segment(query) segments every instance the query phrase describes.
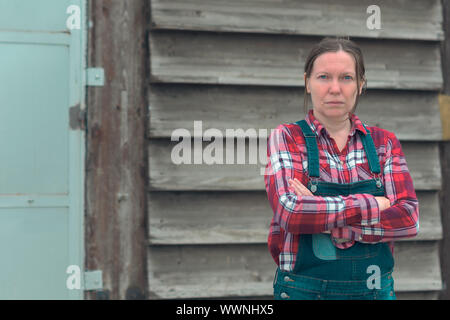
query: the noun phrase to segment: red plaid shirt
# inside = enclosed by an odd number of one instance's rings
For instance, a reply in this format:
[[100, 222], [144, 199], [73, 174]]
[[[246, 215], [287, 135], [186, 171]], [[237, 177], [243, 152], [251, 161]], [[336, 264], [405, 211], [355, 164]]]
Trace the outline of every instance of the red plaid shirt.
[[[414, 187], [400, 143], [394, 133], [377, 127], [369, 127], [377, 152], [382, 170], [382, 181], [385, 188], [386, 196], [391, 201], [391, 207], [381, 212], [373, 194], [357, 194], [346, 196], [329, 197], [315, 196], [297, 196], [288, 182], [289, 178], [296, 178], [306, 187], [308, 180], [307, 171], [308, 161], [305, 140], [298, 125], [294, 123], [280, 124], [270, 135], [267, 148], [268, 160], [265, 175], [265, 184], [268, 198], [274, 214], [270, 227], [268, 243], [272, 257], [282, 270], [293, 271], [296, 259], [300, 234], [311, 234], [329, 231], [336, 247], [344, 249], [350, 247], [357, 241], [369, 243], [388, 242], [393, 253], [395, 239], [417, 236], [419, 226], [419, 206]], [[366, 133], [359, 118], [354, 114], [351, 119], [352, 126], [346, 147], [340, 153], [333, 138], [330, 137], [326, 129], [314, 116], [311, 109], [305, 119], [318, 137], [317, 141], [319, 151], [320, 181], [339, 183], [352, 183], [373, 178], [361, 140], [355, 130]], [[335, 242], [339, 238], [349, 240], [342, 243]]]

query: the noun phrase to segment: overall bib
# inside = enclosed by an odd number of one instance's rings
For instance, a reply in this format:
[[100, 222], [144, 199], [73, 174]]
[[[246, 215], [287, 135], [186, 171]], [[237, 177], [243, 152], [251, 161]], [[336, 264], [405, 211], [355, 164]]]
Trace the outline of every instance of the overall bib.
[[[301, 234], [295, 265], [292, 272], [288, 272], [278, 269], [274, 281], [274, 293], [275, 299], [389, 299], [395, 299], [392, 274], [394, 261], [391, 251], [387, 243], [366, 243], [356, 242], [350, 248], [342, 249], [335, 247], [332, 242], [330, 234], [322, 233], [318, 234]], [[347, 196], [353, 194], [371, 194], [375, 196], [386, 196], [380, 177], [381, 170], [376, 150], [368, 128], [364, 125], [367, 135], [357, 131], [362, 141], [369, 164], [371, 172], [375, 174], [375, 178], [356, 182], [342, 184], [318, 181], [319, 177], [319, 154], [316, 137], [305, 120], [296, 122], [301, 128], [306, 141], [308, 160], [308, 171], [309, 179], [307, 187], [314, 195], [323, 196]]]

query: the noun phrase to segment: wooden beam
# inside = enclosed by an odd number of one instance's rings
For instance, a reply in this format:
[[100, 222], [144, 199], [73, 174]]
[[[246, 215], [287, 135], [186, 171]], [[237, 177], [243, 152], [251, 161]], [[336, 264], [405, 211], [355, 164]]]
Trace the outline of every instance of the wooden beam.
[[88, 66], [93, 67], [102, 67], [105, 71], [105, 87], [92, 87], [88, 89], [88, 100], [87, 157], [85, 239], [85, 269], [90, 270], [101, 270], [103, 274], [103, 291], [87, 293], [86, 299], [142, 299], [147, 296], [148, 286], [146, 267], [147, 242], [146, 238], [147, 172], [147, 158], [146, 139], [147, 123], [146, 116], [147, 108], [148, 46], [146, 34], [149, 17], [149, 2], [145, 0], [121, 1], [89, 0], [89, 19], [94, 22], [89, 31], [89, 43]]
[[[440, 256], [444, 288], [440, 294], [439, 298], [443, 300], [450, 300], [450, 209], [450, 141], [440, 142], [440, 159], [442, 171], [442, 190], [440, 194], [440, 204], [442, 212], [443, 234], [444, 236], [440, 248]], [[450, 15], [450, 0], [442, 0], [444, 24], [445, 37], [441, 44], [442, 66], [444, 81], [442, 95], [450, 96]], [[447, 137], [448, 121], [448, 106], [446, 102], [446, 107], [441, 109], [442, 120], [444, 133], [444, 137]], [[444, 99], [448, 102], [447, 98]]]

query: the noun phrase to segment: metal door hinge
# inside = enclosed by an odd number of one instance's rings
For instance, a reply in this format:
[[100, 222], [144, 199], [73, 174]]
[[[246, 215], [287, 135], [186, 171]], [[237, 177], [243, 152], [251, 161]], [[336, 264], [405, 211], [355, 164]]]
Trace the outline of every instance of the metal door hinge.
[[86, 109], [81, 109], [79, 104], [69, 108], [69, 124], [71, 129], [74, 130], [85, 130], [87, 121], [87, 116]]
[[85, 291], [92, 290], [99, 290], [103, 289], [102, 271], [100, 270], [97, 270], [93, 271], [85, 271], [84, 274], [84, 289]]
[[102, 68], [87, 68], [86, 71], [86, 85], [89, 86], [104, 86], [104, 69]]

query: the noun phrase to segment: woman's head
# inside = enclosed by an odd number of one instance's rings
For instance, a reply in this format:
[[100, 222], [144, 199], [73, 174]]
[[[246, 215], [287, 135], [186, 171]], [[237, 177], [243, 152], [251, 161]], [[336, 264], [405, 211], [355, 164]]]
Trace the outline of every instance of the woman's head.
[[[364, 61], [361, 50], [354, 42], [348, 39], [327, 37], [313, 47], [308, 56], [305, 63], [304, 73], [305, 87], [304, 102], [305, 112], [307, 112], [308, 93], [310, 92], [315, 114], [317, 112], [326, 117], [332, 117], [338, 119], [347, 119], [346, 115], [355, 112], [359, 97], [362, 93], [363, 89], [366, 85]], [[332, 104], [333, 101], [340, 102], [336, 104]]]

